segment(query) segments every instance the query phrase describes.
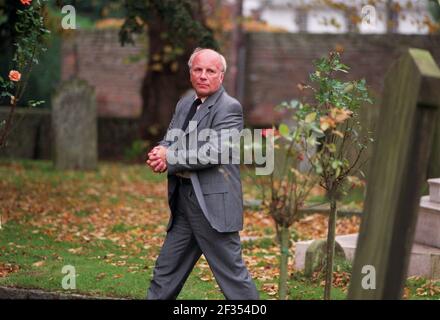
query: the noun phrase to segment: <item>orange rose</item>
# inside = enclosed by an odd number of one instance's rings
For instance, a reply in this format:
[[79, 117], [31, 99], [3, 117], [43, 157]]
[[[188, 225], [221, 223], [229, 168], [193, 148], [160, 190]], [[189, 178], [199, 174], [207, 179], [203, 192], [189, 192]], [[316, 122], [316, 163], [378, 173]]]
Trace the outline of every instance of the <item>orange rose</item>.
[[20, 81], [21, 77], [21, 73], [15, 70], [11, 70], [9, 74], [9, 78], [11, 81], [15, 81], [16, 82]]
[[20, 2], [24, 5], [31, 5], [31, 1], [33, 0], [20, 0]]

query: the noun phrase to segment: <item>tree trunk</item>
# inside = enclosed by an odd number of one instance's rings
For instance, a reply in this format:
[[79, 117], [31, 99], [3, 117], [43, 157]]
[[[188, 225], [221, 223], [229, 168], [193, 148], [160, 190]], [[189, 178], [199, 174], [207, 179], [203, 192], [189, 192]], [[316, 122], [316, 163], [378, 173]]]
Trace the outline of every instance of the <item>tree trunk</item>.
[[169, 64], [162, 64], [163, 70], [153, 70], [154, 61], [151, 59], [156, 55], [162, 55], [162, 50], [166, 43], [160, 36], [165, 27], [160, 23], [150, 23], [148, 31], [149, 46], [148, 61], [148, 69], [142, 85], [143, 108], [141, 117], [140, 134], [143, 139], [149, 140], [154, 144], [160, 140], [165, 133], [174, 111], [176, 103], [184, 92], [190, 88], [189, 74], [186, 64], [193, 47], [189, 45], [185, 47], [187, 51], [177, 59], [178, 67], [177, 71], [171, 70]]
[[326, 263], [326, 276], [325, 283], [324, 300], [330, 300], [331, 296], [332, 280], [333, 264], [334, 260], [335, 242], [336, 220], [337, 212], [336, 203], [336, 199], [333, 193], [331, 193], [330, 198], [330, 208], [328, 224], [327, 248]]
[[[154, 144], [163, 138], [175, 109], [176, 103], [187, 90], [191, 89], [187, 62], [191, 54], [198, 44], [194, 39], [189, 38], [184, 40], [180, 46], [185, 52], [176, 58], [176, 60], [166, 63], [159, 61], [155, 61], [152, 57], [163, 56], [165, 46], [173, 46], [170, 41], [165, 35], [171, 33], [165, 22], [161, 19], [158, 13], [155, 20], [148, 23], [148, 69], [142, 85], [143, 108], [141, 117], [140, 136]], [[192, 5], [194, 6], [193, 15], [194, 19], [205, 25], [204, 18], [201, 10], [202, 6], [200, 1], [194, 1]], [[158, 70], [151, 67], [159, 62], [162, 66], [162, 70]], [[172, 66], [177, 62], [177, 70]]]
[[398, 13], [395, 7], [395, 4], [393, 0], [387, 0], [386, 5], [386, 33], [397, 33], [398, 29]]
[[242, 49], [243, 41], [242, 19], [243, 19], [242, 13], [243, 7], [243, 0], [236, 0], [236, 3], [234, 7], [233, 27], [232, 34], [232, 46], [230, 56], [229, 85], [230, 83], [231, 94], [235, 97], [237, 97], [238, 91], [238, 71], [239, 57]]
[[286, 300], [287, 296], [287, 291], [288, 269], [289, 247], [290, 236], [289, 232], [289, 228], [285, 226], [281, 226], [280, 233], [280, 249], [281, 253], [280, 258], [280, 265], [279, 288], [279, 300]]

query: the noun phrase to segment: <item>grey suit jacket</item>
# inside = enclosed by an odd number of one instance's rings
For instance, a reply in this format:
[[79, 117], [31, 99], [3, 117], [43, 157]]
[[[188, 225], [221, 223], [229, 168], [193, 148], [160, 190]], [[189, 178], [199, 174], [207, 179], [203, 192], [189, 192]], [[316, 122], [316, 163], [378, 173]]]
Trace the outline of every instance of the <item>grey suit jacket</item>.
[[[168, 195], [169, 205], [172, 213], [167, 230], [171, 228], [174, 213], [176, 209], [176, 195], [177, 178], [176, 173], [185, 171], [190, 172], [191, 179], [197, 200], [204, 214], [213, 228], [220, 232], [234, 232], [243, 229], [243, 199], [239, 165], [229, 162], [228, 164], [202, 163], [191, 164], [187, 161], [183, 164], [179, 163], [175, 164], [168, 163]], [[207, 127], [219, 133], [221, 129], [236, 129], [240, 132], [243, 128], [243, 113], [241, 104], [235, 99], [228, 95], [222, 86], [217, 92], [207, 98], [195, 114], [193, 121], [197, 121], [197, 132]], [[194, 95], [189, 95], [184, 97], [178, 102], [168, 130], [175, 128], [182, 128], [185, 119], [194, 100]], [[169, 147], [177, 142], [169, 140], [165, 137], [159, 144]], [[196, 128], [188, 126], [184, 135], [190, 134]]]

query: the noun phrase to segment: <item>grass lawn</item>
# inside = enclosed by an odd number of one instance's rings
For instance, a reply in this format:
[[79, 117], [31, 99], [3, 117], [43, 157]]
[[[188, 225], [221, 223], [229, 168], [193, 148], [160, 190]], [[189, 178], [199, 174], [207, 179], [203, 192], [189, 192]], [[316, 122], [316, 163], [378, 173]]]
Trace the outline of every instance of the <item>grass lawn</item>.
[[[165, 176], [152, 174], [145, 166], [108, 163], [100, 163], [99, 170], [92, 172], [56, 171], [48, 161], [12, 161], [0, 160], [0, 213], [2, 221], [0, 232], [0, 286], [35, 288], [66, 293], [81, 293], [87, 295], [141, 299], [145, 297], [152, 274], [154, 263], [164, 238], [169, 212], [167, 207]], [[277, 299], [278, 249], [274, 237], [273, 223], [266, 213], [258, 210], [246, 210], [245, 215], [245, 228], [240, 235], [260, 237], [256, 240], [243, 242], [243, 253], [245, 261], [255, 280], [262, 299]], [[203, 257], [197, 264], [180, 294], [178, 299], [224, 299]], [[319, 277], [309, 279], [295, 269], [290, 261], [289, 299], [322, 299], [323, 286]], [[292, 236], [295, 240], [325, 237], [327, 218], [322, 215], [315, 214], [306, 217], [295, 223], [292, 229]], [[407, 281], [406, 297], [412, 299], [440, 299], [440, 285], [420, 278], [413, 278]], [[347, 270], [341, 270], [336, 273], [333, 299], [344, 299], [348, 283]], [[76, 273], [76, 290], [66, 290], [62, 289], [63, 266], [74, 266]], [[358, 232], [359, 217], [338, 219], [337, 234]], [[359, 192], [354, 197], [358, 202]], [[345, 202], [352, 202], [351, 198]]]

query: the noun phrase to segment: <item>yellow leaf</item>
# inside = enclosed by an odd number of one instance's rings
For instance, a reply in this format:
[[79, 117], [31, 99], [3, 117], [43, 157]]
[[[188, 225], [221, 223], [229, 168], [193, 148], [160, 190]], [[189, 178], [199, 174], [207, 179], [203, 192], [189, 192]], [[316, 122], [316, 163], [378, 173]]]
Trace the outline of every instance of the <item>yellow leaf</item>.
[[341, 123], [345, 121], [346, 119], [350, 118], [353, 113], [352, 111], [345, 109], [336, 108], [332, 108], [331, 111], [331, 116], [334, 120], [337, 123]]
[[171, 71], [173, 72], [177, 72], [179, 67], [179, 65], [177, 61], [174, 61], [170, 66]]
[[68, 249], [68, 252], [75, 254], [80, 253], [78, 252], [82, 251], [83, 248], [81, 247], [77, 248], [76, 249], [74, 248]]
[[294, 168], [290, 168], [290, 171], [296, 175], [294, 176], [300, 177], [303, 175], [298, 170]]
[[343, 92], [346, 93], [352, 91], [354, 87], [352, 83], [348, 84], [344, 89]]
[[103, 279], [106, 275], [106, 273], [99, 273], [96, 277], [97, 280], [99, 280]]
[[151, 65], [151, 69], [154, 71], [159, 72], [163, 70], [163, 67], [161, 63], [155, 63]]
[[340, 137], [341, 138], [345, 137], [343, 136], [345, 135], [341, 132], [337, 130], [333, 130], [332, 133]]
[[310, 123], [314, 121], [315, 121], [317, 114], [318, 113], [314, 112], [309, 114], [305, 117], [305, 121], [306, 123]]
[[41, 261], [39, 261], [32, 264], [32, 266], [36, 267], [40, 267], [44, 265], [45, 263], [45, 261], [43, 260]]
[[161, 60], [161, 55], [156, 53], [157, 54], [153, 54], [152, 58], [152, 62], [153, 61], [157, 62]]
[[336, 124], [333, 118], [328, 116], [324, 116], [320, 118], [320, 124], [321, 130], [325, 131], [331, 127], [333, 128], [336, 127]]
[[163, 49], [165, 53], [171, 53], [173, 49], [170, 45], [165, 45]]
[[206, 281], [211, 281], [212, 280], [210, 276], [209, 275], [207, 276], [206, 276], [199, 278], [203, 281], [208, 282]]
[[329, 127], [329, 123], [327, 122], [321, 122], [320, 127], [322, 131], [326, 131]]

